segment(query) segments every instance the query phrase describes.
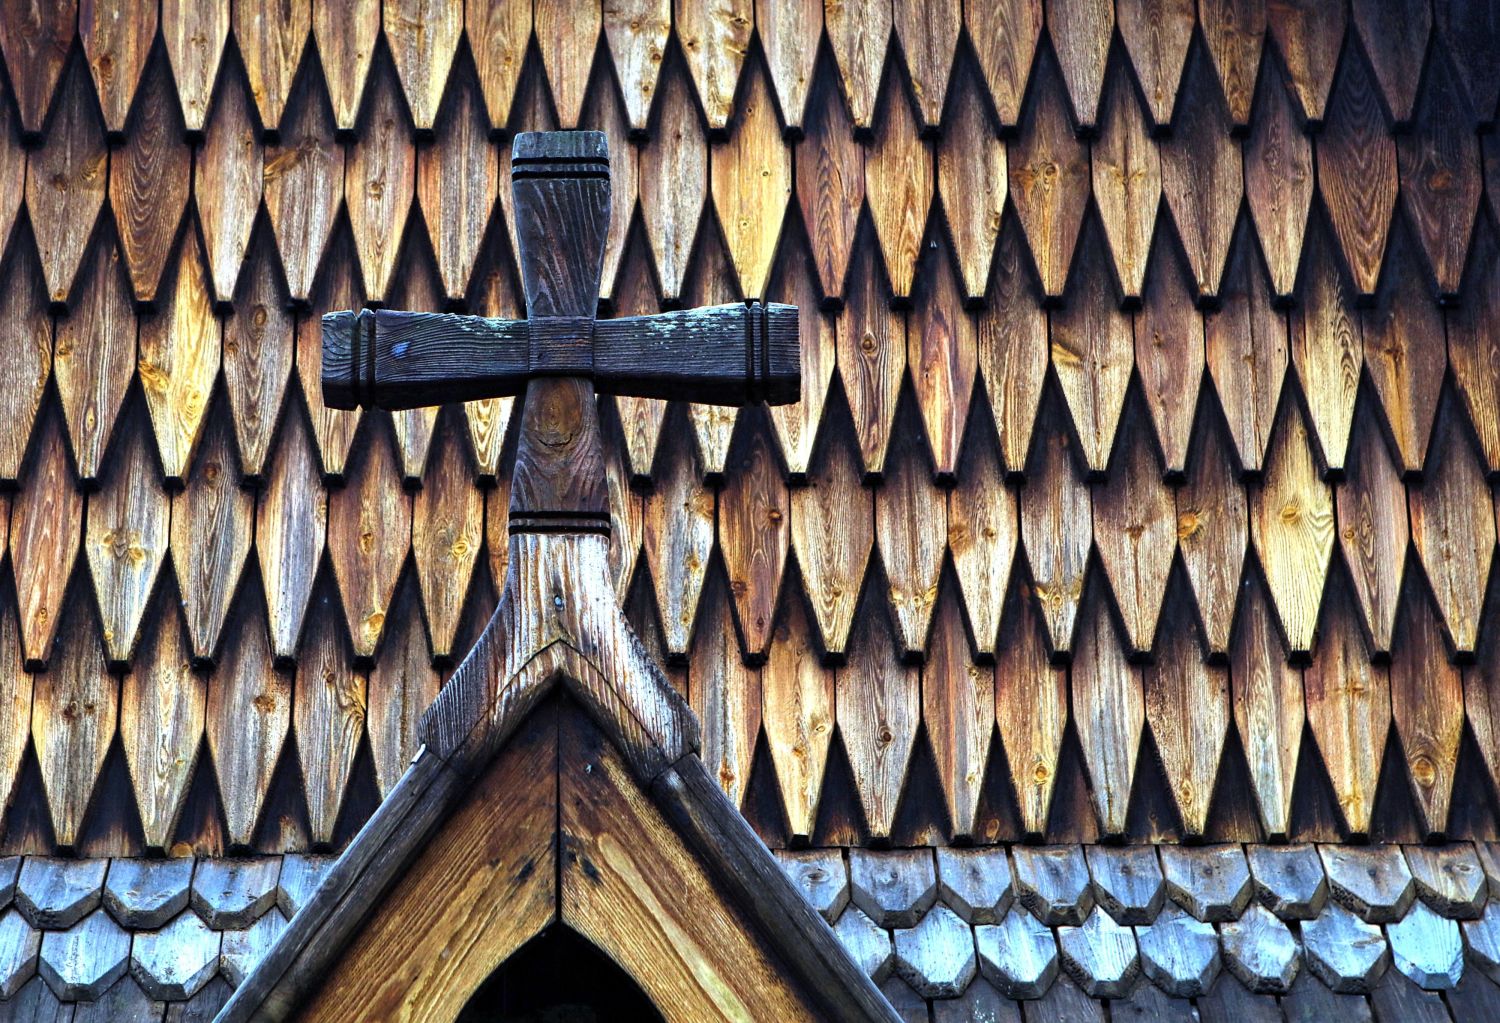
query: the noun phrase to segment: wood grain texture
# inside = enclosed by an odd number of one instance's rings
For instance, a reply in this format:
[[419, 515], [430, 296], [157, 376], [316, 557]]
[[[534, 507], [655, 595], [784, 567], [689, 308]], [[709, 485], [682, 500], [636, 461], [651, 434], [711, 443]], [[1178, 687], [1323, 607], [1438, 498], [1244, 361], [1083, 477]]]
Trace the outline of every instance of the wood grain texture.
[[1409, 536], [1406, 493], [1369, 401], [1363, 401], [1356, 419], [1355, 440], [1351, 446], [1346, 482], [1336, 490], [1339, 540], [1368, 639], [1376, 653], [1390, 653], [1407, 555]]
[[1432, 7], [1428, 4], [1405, 0], [1377, 3], [1370, 0], [1355, 0], [1352, 5], [1353, 21], [1373, 65], [1373, 70], [1392, 122], [1398, 129], [1411, 123], [1432, 24]]
[[808, 102], [804, 142], [799, 146], [795, 163], [797, 196], [822, 295], [832, 298], [842, 298], [865, 192], [865, 147], [854, 142], [852, 122], [833, 77], [825, 68]]
[[1062, 298], [1090, 191], [1088, 149], [1075, 138], [1065, 102], [1064, 86], [1056, 61], [1045, 50], [1039, 58], [1025, 125], [1015, 142], [1007, 146], [1009, 193], [1025, 234], [1044, 294], [1053, 300]]
[[365, 729], [367, 678], [355, 672], [350, 647], [338, 620], [337, 603], [326, 581], [313, 603], [306, 641], [298, 664], [292, 702], [292, 722], [302, 770], [310, 832], [314, 842], [331, 843], [340, 814], [357, 750]]
[[417, 131], [432, 131], [464, 25], [463, 4], [458, 0], [383, 0], [382, 22], [397, 76], [402, 86], [413, 122]]
[[717, 520], [719, 547], [724, 559], [735, 615], [747, 658], [755, 662], [764, 659], [772, 641], [773, 620], [787, 557], [790, 533], [790, 500], [766, 429], [759, 417], [747, 418], [732, 456], [726, 483], [719, 496]]
[[238, 847], [250, 844], [290, 728], [293, 685], [291, 674], [274, 669], [265, 602], [257, 587], [248, 586], [226, 635], [224, 654], [217, 665], [208, 688], [205, 715], [206, 741], [216, 776], [230, 843]]
[[1434, 5], [1435, 22], [1441, 44], [1451, 56], [1478, 123], [1482, 125], [1492, 125], [1500, 96], [1500, 61], [1496, 45], [1500, 40], [1500, 13], [1489, 4], [1467, 0], [1439, 0]]
[[982, 82], [972, 65], [966, 60], [957, 75], [949, 124], [937, 149], [937, 182], [949, 238], [952, 244], [966, 301], [975, 302], [983, 299], [989, 284], [992, 261], [1003, 216], [1008, 187], [1005, 147], [993, 132], [986, 109]]
[[1142, 308], [1133, 318], [1135, 364], [1159, 447], [1163, 454], [1166, 475], [1180, 480], [1185, 470], [1205, 363], [1203, 318], [1194, 307], [1189, 278], [1180, 251], [1167, 232], [1158, 236]]
[[169, 482], [186, 480], [202, 430], [206, 409], [220, 367], [223, 324], [215, 317], [202, 255], [193, 237], [187, 234], [178, 249], [175, 268], [170, 270], [159, 310], [140, 321], [138, 372], [162, 464], [161, 471]]
[[277, 142], [268, 144], [263, 157], [263, 196], [291, 298], [307, 303], [312, 293], [314, 279], [330, 239], [334, 216], [343, 193], [344, 149], [334, 143], [334, 124], [316, 75], [303, 76], [288, 105]]
[[167, 849], [188, 793], [204, 731], [207, 681], [193, 671], [190, 640], [170, 597], [176, 595], [169, 586], [157, 604], [156, 625], [142, 644], [136, 663], [122, 681], [119, 716], [121, 740], [147, 847]]
[[162, 34], [173, 71], [187, 131], [197, 134], [204, 130], [230, 25], [230, 0], [163, 0], [161, 19]]
[[780, 131], [768, 76], [757, 61], [748, 69], [740, 103], [726, 143], [714, 146], [710, 158], [712, 197], [743, 297], [764, 298], [792, 187], [792, 152], [780, 142]]
[[896, 37], [904, 57], [922, 126], [925, 131], [937, 130], [942, 125], [948, 85], [959, 37], [961, 11], [958, 5], [929, 5], [916, 0], [894, 0], [893, 19]]
[[1288, 71], [1291, 86], [1300, 106], [1303, 120], [1319, 126], [1323, 120], [1347, 23], [1347, 12], [1342, 4], [1329, 10], [1315, 0], [1265, 0], [1267, 25], [1273, 42]]
[[1274, 612], [1258, 573], [1248, 573], [1230, 660], [1234, 718], [1244, 749], [1260, 821], [1268, 836], [1288, 836], [1292, 827], [1292, 802], [1305, 716], [1302, 673], [1289, 665]]
[[579, 126], [584, 97], [602, 25], [602, 11], [598, 5], [569, 3], [562, 0], [540, 0], [534, 7], [535, 34], [561, 128], [571, 129]]
[[1104, 246], [1098, 220], [1093, 218], [1083, 238], [1083, 252], [1074, 272], [1068, 303], [1050, 317], [1050, 345], [1052, 366], [1065, 398], [1087, 471], [1095, 476], [1104, 473], [1112, 451], [1134, 360], [1134, 342], [1130, 317], [1121, 310], [1118, 291], [1104, 256]]
[[1102, 0], [1046, 0], [1048, 31], [1071, 104], [1074, 124], [1087, 134], [1095, 127], [1110, 45], [1115, 25], [1115, 13], [1112, 5]]
[[289, 309], [289, 298], [277, 261], [271, 232], [263, 227], [254, 237], [245, 271], [236, 290], [233, 314], [225, 320], [222, 356], [225, 384], [241, 468], [248, 479], [259, 480], [264, 477], [267, 459], [280, 418], [294, 359], [295, 321]]
[[329, 493], [327, 508], [328, 549], [355, 655], [372, 660], [386, 623], [386, 615], [407, 552], [412, 525], [412, 503], [399, 485], [398, 469], [386, 430], [373, 429], [361, 453], [355, 456], [347, 485]]
[[894, 18], [892, 6], [887, 0], [824, 0], [824, 24], [843, 87], [843, 93], [856, 131], [867, 135], [874, 125], [877, 93], [880, 89]]
[[[668, 407], [666, 400], [617, 395], [614, 399], [621, 423], [624, 451], [633, 483], [644, 485], [651, 479], [652, 469]], [[619, 315], [651, 315], [659, 312], [660, 304], [644, 232], [634, 231], [631, 238], [616, 289], [614, 312]]]
[[1319, 478], [1305, 421], [1296, 406], [1290, 402], [1284, 404], [1262, 481], [1248, 490], [1248, 507], [1252, 538], [1284, 635], [1294, 655], [1311, 651], [1336, 530], [1331, 489]]
[[1105, 98], [1099, 138], [1092, 144], [1090, 158], [1093, 195], [1098, 208], [1120, 287], [1126, 299], [1140, 299], [1161, 198], [1161, 166], [1157, 146], [1148, 137], [1146, 119], [1122, 65], [1115, 72]]
[[258, 136], [247, 84], [239, 72], [231, 71], [220, 89], [198, 158], [194, 193], [209, 264], [213, 296], [219, 304], [230, 304], [246, 253], [255, 216], [260, 205], [264, 175], [264, 152]]
[[644, 501], [643, 540], [669, 655], [681, 656], [687, 653], [714, 542], [715, 493], [704, 484], [687, 438], [679, 437], [659, 454], [656, 490]]
[[1316, 145], [1318, 181], [1333, 230], [1356, 292], [1362, 296], [1375, 293], [1398, 189], [1398, 163], [1395, 143], [1388, 133], [1374, 81], [1362, 57], [1355, 53], [1343, 63], [1328, 111], [1328, 122]]
[[14, 588], [6, 584], [0, 605], [0, 663], [13, 681], [5, 690], [0, 701], [0, 800], [8, 806], [18, 793], [17, 782], [23, 756], [29, 743], [31, 729], [32, 701], [34, 683], [32, 675], [24, 670], [25, 655]]
[[6, 4], [0, 19], [0, 48], [10, 74], [11, 86], [24, 130], [33, 135], [40, 134], [74, 40], [78, 15], [77, 0], [43, 4], [20, 1]]
[[642, 219], [655, 263], [663, 301], [674, 301], [681, 296], [689, 260], [708, 189], [708, 145], [694, 105], [690, 82], [680, 62], [669, 62], [663, 72], [656, 132], [640, 156], [640, 195]]
[[820, 663], [815, 635], [802, 597], [790, 592], [777, 624], [767, 661], [761, 671], [762, 721], [791, 835], [808, 840], [814, 834], [835, 722], [835, 676], [833, 670]]
[[729, 0], [711, 5], [674, 0], [674, 27], [710, 131], [724, 131], [733, 112], [737, 86], [754, 25], [753, 0]]
[[871, 586], [862, 605], [846, 666], [836, 669], [836, 712], [838, 727], [851, 768], [857, 794], [870, 835], [881, 838], [890, 835], [905, 782], [921, 716], [919, 671], [900, 662], [889, 621]]
[[526, 0], [497, 0], [497, 2], [465, 5], [465, 22], [466, 36], [475, 64], [491, 128], [499, 130], [507, 123], [517, 92], [533, 20], [532, 4]]
[[874, 494], [875, 535], [888, 586], [887, 597], [891, 607], [897, 643], [904, 657], [920, 658], [926, 646], [936, 599], [946, 540], [946, 498], [932, 481], [930, 467], [914, 428], [900, 428], [892, 447], [885, 478]]
[[[671, 0], [608, 0], [603, 6], [603, 30], [623, 96], [628, 126], [633, 133], [646, 133], [671, 28]], [[762, 36], [769, 54], [776, 48], [774, 18], [762, 18]], [[777, 58], [771, 57], [773, 70], [778, 66]]]
[[[463, 406], [471, 449], [474, 453], [479, 482], [483, 485], [498, 479], [500, 464], [513, 416], [515, 398], [502, 397], [465, 402]], [[507, 319], [520, 319], [524, 300], [520, 295], [519, 283], [515, 281], [509, 259], [497, 255], [494, 259], [481, 262], [479, 271], [471, 283], [469, 309], [478, 315]]]
[[317, 455], [304, 418], [292, 413], [287, 420], [269, 464], [265, 487], [257, 502], [256, 551], [265, 594], [271, 647], [276, 657], [288, 665], [294, 660], [303, 628], [304, 617], [324, 547], [327, 522], [327, 499], [318, 477]]
[[1363, 359], [1360, 323], [1353, 296], [1325, 231], [1315, 227], [1305, 249], [1301, 302], [1290, 315], [1290, 353], [1324, 466], [1335, 476], [1342, 471], [1351, 433]]
[[891, 293], [872, 245], [864, 245], [852, 269], [845, 311], [837, 318], [837, 365], [852, 417], [865, 472], [874, 476], [883, 472], [906, 358], [902, 319], [890, 307]]
[[369, 102], [365, 106], [356, 143], [348, 148], [345, 176], [345, 198], [361, 272], [369, 301], [380, 301], [393, 286], [393, 277], [416, 184], [416, 155], [410, 141], [412, 126], [390, 74], [383, 70], [378, 71]]
[[810, 466], [808, 485], [791, 490], [792, 542], [822, 650], [837, 657], [846, 651], [874, 540], [874, 522], [872, 496], [861, 486], [857, 443], [845, 419], [835, 411], [832, 421], [826, 425]]
[[169, 545], [170, 500], [162, 486], [143, 418], [137, 414], [129, 420], [99, 491], [89, 497], [84, 546], [98, 606], [106, 652], [111, 663], [122, 666], [132, 660], [144, 613]]
[[1476, 229], [1469, 280], [1470, 299], [1446, 315], [1448, 350], [1455, 390], [1473, 427], [1488, 470], [1493, 474], [1500, 466], [1500, 353], [1489, 326], [1500, 309], [1500, 257], [1494, 231], [1481, 216]]
[[78, 6], [78, 33], [94, 82], [107, 132], [122, 135], [155, 37], [158, 23], [158, 5], [133, 3], [128, 0], [81, 0]]
[[47, 315], [47, 299], [37, 261], [29, 252], [8, 261], [4, 276], [4, 290], [0, 297], [0, 342], [7, 354], [7, 370], [0, 382], [0, 432], [0, 480], [14, 481], [18, 478], [50, 375], [52, 322]]
[[[1451, 299], [1459, 293], [1482, 187], [1479, 141], [1470, 129], [1459, 83], [1447, 59], [1433, 59], [1422, 94], [1414, 131], [1397, 139], [1397, 154], [1404, 206], [1437, 285], [1438, 296]], [[1417, 80], [1416, 71], [1410, 71], [1413, 89]]]
[[911, 380], [932, 458], [934, 475], [940, 482], [955, 479], [959, 465], [961, 447], [968, 422], [977, 369], [977, 343], [975, 318], [963, 311], [954, 270], [946, 245], [938, 244], [923, 260], [907, 332], [908, 364], [912, 369]]
[[1198, 298], [1209, 301], [1217, 299], [1244, 187], [1240, 148], [1230, 136], [1230, 119], [1206, 53], [1200, 49], [1194, 52], [1185, 74], [1184, 95], [1171, 136], [1160, 144], [1163, 194], [1181, 237]]
[[[764, 51], [772, 84], [783, 119], [789, 132], [796, 133], [802, 129], [809, 95], [812, 88], [818, 48], [807, 44], [809, 34], [821, 28], [823, 13], [821, 0], [755, 0], [755, 27]], [[664, 44], [667, 31], [664, 18], [660, 36]]]
[[964, 20], [975, 54], [1001, 125], [1009, 130], [1019, 123], [1022, 103], [1043, 19], [1041, 0], [1003, 0], [994, 4], [965, 5]]
[[489, 129], [478, 84], [470, 74], [458, 74], [436, 125], [434, 146], [417, 151], [416, 193], [436, 259], [444, 295], [450, 302], [464, 299], [480, 255], [481, 243], [494, 211], [499, 177], [499, 156], [488, 136]]
[[460, 424], [452, 412], [440, 414], [432, 453], [422, 488], [412, 497], [411, 546], [434, 658], [444, 661], [456, 654], [454, 644], [481, 545], [484, 509], [483, 495], [474, 483], [472, 463], [465, 453]]
[[329, 409], [322, 400], [320, 372], [322, 345], [321, 317], [329, 312], [360, 307], [365, 303], [351, 235], [347, 229], [338, 232], [328, 258], [329, 270], [320, 280], [309, 314], [298, 319], [295, 364], [301, 392], [307, 408], [320, 468], [324, 476], [336, 483], [344, 478], [352, 442], [362, 418], [362, 412]]
[[616, 140], [609, 153], [612, 198], [601, 279], [600, 303], [613, 300], [628, 237], [636, 218], [639, 189], [639, 147], [624, 142], [628, 132], [625, 109], [611, 85], [607, 72], [602, 68], [595, 74], [580, 121], [580, 128], [603, 132], [608, 138]]
[[737, 809], [743, 804], [749, 784], [751, 766], [761, 727], [762, 703], [761, 671], [747, 665], [741, 655], [728, 590], [722, 572], [715, 571], [706, 585], [687, 671], [690, 703], [702, 728], [701, 756], [714, 781]]
[[947, 539], [976, 653], [993, 657], [1019, 535], [1016, 493], [1004, 483], [1002, 467], [992, 429], [977, 418], [968, 435], [964, 468], [954, 489], [949, 493], [947, 512], [948, 534]]
[[801, 400], [793, 404], [770, 406], [769, 413], [781, 458], [793, 480], [803, 481], [808, 473], [818, 429], [823, 419], [837, 357], [837, 346], [834, 317], [818, 312], [818, 287], [813, 259], [799, 233], [791, 236], [780, 251], [769, 291], [772, 300], [796, 305], [799, 309], [798, 327], [801, 368]]
[[1391, 691], [1387, 668], [1372, 664], [1358, 624], [1358, 613], [1341, 575], [1329, 589], [1324, 601], [1319, 646], [1304, 673], [1307, 722], [1327, 770], [1343, 820], [1349, 833], [1362, 836], [1370, 832], [1378, 780], [1391, 720]]
[[1036, 443], [1027, 481], [1020, 494], [1021, 535], [1050, 648], [1056, 655], [1070, 652], [1092, 541], [1091, 494], [1083, 479], [1056, 395], [1042, 418], [1042, 435]]
[[1421, 586], [1413, 580], [1406, 589], [1390, 666], [1391, 708], [1425, 837], [1447, 834], [1464, 718], [1464, 697], [1460, 670], [1450, 662], [1436, 610]]
[[1482, 606], [1495, 548], [1496, 532], [1493, 502], [1477, 455], [1450, 402], [1440, 416], [1424, 482], [1407, 490], [1413, 542], [1435, 599], [1444, 630], [1453, 650], [1464, 656], [1473, 653], [1478, 638]]
[[995, 258], [990, 301], [978, 317], [978, 362], [999, 440], [1002, 462], [1008, 474], [1021, 474], [1025, 469], [1048, 363], [1049, 349], [1046, 315], [1037, 301], [1037, 290], [1026, 265], [1025, 243], [1017, 217], [1011, 216], [1003, 227]]
[[439, 693], [442, 678], [433, 667], [418, 592], [409, 577], [398, 589], [393, 606], [393, 619], [383, 655], [369, 672], [367, 687], [367, 730], [376, 783], [382, 796], [390, 794], [421, 747], [420, 730], [421, 717]]
[[77, 298], [67, 315], [57, 320], [53, 371], [80, 478], [91, 481], [97, 477], [134, 369], [136, 350], [135, 321], [119, 250], [103, 239], [94, 245]]
[[[1137, 411], [1132, 418], [1109, 477], [1093, 499], [1093, 534], [1099, 555], [1124, 626], [1127, 646], [1132, 655], [1149, 654], [1153, 647], [1176, 545], [1178, 518], [1171, 491], [1165, 486], [1144, 418]], [[1180, 626], [1172, 626], [1171, 633], [1181, 632]]]
[[1248, 222], [1242, 219], [1221, 291], [1221, 309], [1204, 319], [1206, 362], [1226, 418], [1240, 471], [1260, 472], [1271, 435], [1289, 360], [1289, 340], [1287, 318], [1273, 308], [1269, 283], [1259, 262]]
[[1189, 460], [1184, 486], [1176, 492], [1176, 534], [1183, 563], [1195, 597], [1203, 640], [1210, 654], [1223, 656], [1228, 652], [1249, 535], [1246, 494], [1235, 477], [1231, 455], [1219, 426], [1203, 424], [1196, 450]]
[[55, 303], [67, 303], [93, 226], [108, 187], [108, 154], [88, 75], [81, 61], [74, 61], [59, 90], [55, 113], [41, 147], [28, 154], [25, 195], [27, 209], [40, 256], [49, 299]]
[[57, 413], [45, 413], [34, 443], [34, 454], [10, 507], [8, 533], [11, 567], [14, 574], [22, 651], [28, 669], [35, 670], [48, 662], [62, 615], [67, 586], [77, 557], [83, 522], [84, 498], [76, 487], [68, 460], [67, 443]]
[[256, 106], [260, 125], [268, 132], [278, 132], [311, 29], [312, 0], [290, 0], [277, 5], [234, 4], [232, 15], [232, 28]]
[[1485, 772], [1492, 782], [1500, 773], [1500, 726], [1500, 688], [1495, 683], [1500, 677], [1496, 670], [1500, 665], [1500, 644], [1491, 639], [1481, 644], [1474, 664], [1463, 666], [1462, 673], [1465, 716], [1480, 752]]
[[1072, 713], [1088, 773], [1091, 802], [1101, 831], [1108, 836], [1125, 834], [1128, 804], [1145, 718], [1145, 700], [1141, 669], [1128, 663], [1124, 644], [1117, 634], [1101, 589], [1095, 584], [1086, 600], [1071, 669]]
[[1245, 194], [1267, 264], [1274, 293], [1280, 298], [1289, 298], [1294, 291], [1314, 189], [1313, 145], [1297, 125], [1292, 95], [1278, 63], [1271, 61], [1257, 91], [1259, 115], [1251, 127], [1244, 151]]
[[929, 654], [922, 673], [923, 719], [934, 756], [953, 835], [976, 836], [981, 796], [995, 726], [996, 682], [993, 667], [977, 665], [971, 657], [957, 592], [951, 584], [942, 588], [936, 611]]
[[931, 153], [919, 136], [919, 128], [898, 76], [894, 71], [887, 75], [882, 91], [882, 116], [865, 159], [865, 191], [875, 232], [894, 296], [900, 299], [909, 297], [935, 187]]
[[79, 837], [85, 811], [96, 784], [116, 728], [120, 683], [107, 673], [98, 620], [81, 590], [76, 588], [66, 616], [74, 626], [63, 633], [54, 669], [40, 674], [34, 679], [30, 729], [56, 842], [63, 847], [72, 846]]
[[[392, 278], [393, 290], [388, 297], [393, 307], [433, 313], [442, 307], [442, 287], [432, 250], [415, 230], [405, 240]], [[395, 436], [397, 457], [404, 486], [415, 489], [424, 476], [436, 423], [438, 407], [424, 403], [428, 407], [406, 408], [390, 413]]]
[[1193, 0], [1131, 0], [1119, 5], [1117, 14], [1120, 33], [1130, 60], [1134, 67], [1153, 125], [1164, 127], [1172, 124], [1175, 104], [1196, 19]]
[[1041, 836], [1045, 832], [1058, 770], [1058, 762], [1068, 714], [1067, 671], [1050, 663], [1047, 640], [1031, 588], [1018, 572], [1012, 581], [1004, 607], [995, 673], [995, 703], [996, 721], [1016, 794], [1022, 830], [1027, 836]]
[[212, 661], [249, 552], [255, 523], [255, 502], [253, 494], [244, 488], [236, 462], [228, 411], [221, 403], [207, 432], [204, 445], [183, 490], [172, 498], [170, 544], [183, 612], [186, 616], [191, 657], [201, 663]]

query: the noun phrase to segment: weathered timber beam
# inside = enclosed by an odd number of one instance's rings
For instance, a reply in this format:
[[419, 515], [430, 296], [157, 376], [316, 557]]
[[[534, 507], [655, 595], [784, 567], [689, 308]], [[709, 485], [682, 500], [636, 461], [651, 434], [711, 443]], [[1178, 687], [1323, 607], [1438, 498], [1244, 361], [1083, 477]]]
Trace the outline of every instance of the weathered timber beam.
[[521, 321], [459, 315], [386, 310], [332, 313], [324, 316], [322, 376], [325, 404], [333, 408], [378, 407], [392, 410], [522, 393], [529, 378], [540, 375], [590, 376], [597, 392], [728, 405], [793, 403], [800, 398], [800, 363], [796, 306], [751, 302], [592, 322], [577, 319]]

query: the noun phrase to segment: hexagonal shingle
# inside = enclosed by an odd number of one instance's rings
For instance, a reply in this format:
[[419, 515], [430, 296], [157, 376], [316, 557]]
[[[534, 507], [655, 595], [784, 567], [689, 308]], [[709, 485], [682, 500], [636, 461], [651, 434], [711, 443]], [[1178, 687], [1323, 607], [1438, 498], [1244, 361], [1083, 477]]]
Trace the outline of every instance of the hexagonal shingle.
[[854, 848], [849, 850], [849, 869], [852, 900], [878, 925], [884, 927], [913, 927], [936, 899], [936, 875], [932, 852], [928, 849], [881, 851]]
[[1409, 846], [1405, 848], [1405, 856], [1415, 882], [1418, 896], [1442, 916], [1452, 919], [1477, 919], [1487, 903], [1488, 891], [1484, 872], [1473, 846], [1465, 842], [1441, 847]]
[[946, 906], [938, 905], [929, 910], [915, 927], [894, 931], [895, 969], [916, 991], [927, 998], [952, 998], [961, 994], [975, 975], [976, 967], [973, 935], [968, 925]]
[[77, 860], [46, 857], [28, 857], [20, 869], [15, 896], [16, 905], [33, 925], [45, 930], [64, 929], [71, 927], [97, 907], [108, 864], [106, 859]]
[[1415, 897], [1414, 878], [1399, 847], [1376, 845], [1361, 847], [1323, 845], [1319, 848], [1333, 899], [1368, 923], [1384, 923], [1400, 920]]
[[1167, 905], [1152, 925], [1136, 928], [1136, 935], [1142, 969], [1151, 980], [1169, 994], [1180, 997], [1197, 997], [1208, 992], [1220, 970], [1219, 939], [1212, 925], [1198, 920], [1174, 905]]
[[1299, 970], [1299, 950], [1297, 941], [1285, 924], [1261, 905], [1253, 904], [1235, 921], [1220, 925], [1220, 940], [1225, 965], [1254, 993], [1283, 993], [1289, 989]]
[[1041, 923], [1029, 912], [1014, 905], [998, 924], [977, 926], [974, 932], [980, 972], [1008, 997], [1018, 999], [1037, 998], [1046, 992], [1057, 976], [1059, 965], [1056, 940], [1051, 929]]
[[1193, 848], [1162, 845], [1159, 850], [1169, 895], [1185, 909], [1199, 919], [1209, 922], [1232, 920], [1239, 916], [1249, 901], [1251, 890], [1250, 873], [1242, 849], [1237, 845], [1208, 846]]
[[822, 850], [779, 850], [775, 854], [782, 868], [802, 896], [828, 921], [836, 920], [849, 900], [848, 877], [842, 854], [838, 849]]
[[1058, 927], [1058, 939], [1064, 966], [1083, 991], [1093, 997], [1120, 998], [1126, 995], [1139, 971], [1139, 962], [1134, 934], [1130, 928], [1119, 926], [1106, 912], [1094, 912], [1082, 925]]
[[1093, 845], [1086, 849], [1086, 859], [1092, 875], [1096, 901], [1121, 925], [1151, 924], [1162, 907], [1165, 892], [1162, 873], [1154, 848], [1149, 846], [1129, 846], [1113, 847]]
[[849, 905], [833, 928], [835, 934], [858, 966], [878, 984], [890, 974], [893, 962], [892, 946], [889, 934], [878, 926], [857, 905]]
[[310, 899], [336, 860], [336, 856], [301, 854], [287, 854], [282, 857], [282, 863], [277, 885], [277, 902], [288, 919], [294, 916]]
[[0, 915], [0, 998], [9, 999], [35, 974], [41, 939], [41, 933], [32, 927], [16, 909], [12, 908]]
[[1007, 912], [1013, 897], [1012, 877], [1008, 858], [1003, 847], [961, 849], [941, 846], [936, 851], [939, 897], [970, 924], [995, 923]]
[[136, 933], [132, 950], [131, 973], [147, 993], [157, 998], [176, 1001], [191, 998], [218, 970], [221, 938], [220, 933], [209, 928], [195, 913], [185, 911], [160, 930]]
[[1017, 846], [1011, 851], [1014, 859], [1016, 896], [1042, 923], [1052, 926], [1083, 923], [1093, 909], [1094, 897], [1085, 856], [1080, 845], [1042, 847]]
[[280, 858], [272, 856], [241, 859], [207, 859], [199, 861], [194, 874], [190, 898], [193, 909], [213, 929], [240, 929], [249, 925], [276, 902], [278, 877], [281, 864]]
[[1315, 847], [1309, 844], [1283, 846], [1255, 845], [1246, 850], [1257, 898], [1283, 920], [1307, 920], [1317, 917], [1327, 899], [1328, 886], [1321, 860]]
[[193, 861], [189, 859], [148, 860], [135, 858], [119, 858], [111, 861], [105, 884], [103, 897], [105, 906], [122, 925], [132, 929], [151, 930], [161, 927], [186, 907], [193, 871]]
[[1380, 928], [1365, 922], [1341, 905], [1331, 902], [1319, 917], [1302, 925], [1302, 935], [1308, 966], [1333, 991], [1343, 993], [1367, 993], [1389, 964], [1389, 950]]
[[1461, 923], [1463, 935], [1471, 957], [1479, 967], [1492, 977], [1500, 973], [1500, 903], [1491, 901], [1486, 907], [1479, 919]]
[[58, 996], [65, 1000], [95, 1000], [127, 970], [130, 951], [130, 936], [101, 908], [66, 930], [48, 932], [43, 937], [38, 965], [39, 972]]
[[22, 860], [20, 856], [0, 857], [0, 909], [8, 906], [13, 900]]
[[1424, 989], [1433, 991], [1452, 990], [1462, 977], [1464, 964], [1464, 946], [1457, 921], [1441, 917], [1421, 901], [1415, 903], [1402, 920], [1387, 925], [1386, 929], [1391, 949], [1393, 965], [1403, 974]]
[[288, 926], [289, 920], [277, 909], [266, 913], [245, 929], [222, 932], [222, 940], [220, 961], [223, 972], [236, 987], [242, 983]]

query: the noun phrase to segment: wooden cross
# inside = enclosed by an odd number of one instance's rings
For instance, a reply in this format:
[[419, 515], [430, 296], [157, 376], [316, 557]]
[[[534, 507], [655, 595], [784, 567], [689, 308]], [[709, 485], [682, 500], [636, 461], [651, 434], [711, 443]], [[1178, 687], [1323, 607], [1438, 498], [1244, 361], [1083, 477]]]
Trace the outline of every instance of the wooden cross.
[[613, 735], [646, 780], [697, 745], [697, 721], [640, 646], [616, 603], [607, 565], [608, 491], [594, 395], [599, 392], [722, 404], [793, 403], [800, 395], [800, 358], [796, 306], [748, 303], [601, 321], [595, 320], [610, 201], [608, 142], [601, 132], [520, 133], [514, 141], [512, 171], [518, 250], [528, 316], [524, 321], [385, 310], [340, 311], [323, 317], [323, 392], [328, 406], [398, 409], [525, 392], [509, 510], [510, 554], [499, 609], [424, 720], [425, 747], [441, 757], [483, 762], [478, 745], [494, 749], [509, 722], [560, 677]]

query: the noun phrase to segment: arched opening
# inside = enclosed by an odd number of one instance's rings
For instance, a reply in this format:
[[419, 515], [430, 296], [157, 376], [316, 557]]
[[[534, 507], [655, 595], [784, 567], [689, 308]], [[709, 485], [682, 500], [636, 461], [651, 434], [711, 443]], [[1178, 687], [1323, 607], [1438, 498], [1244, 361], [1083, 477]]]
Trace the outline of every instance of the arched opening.
[[513, 953], [475, 992], [457, 1017], [457, 1023], [662, 1023], [665, 1019], [631, 977], [601, 950], [569, 928], [554, 923]]

